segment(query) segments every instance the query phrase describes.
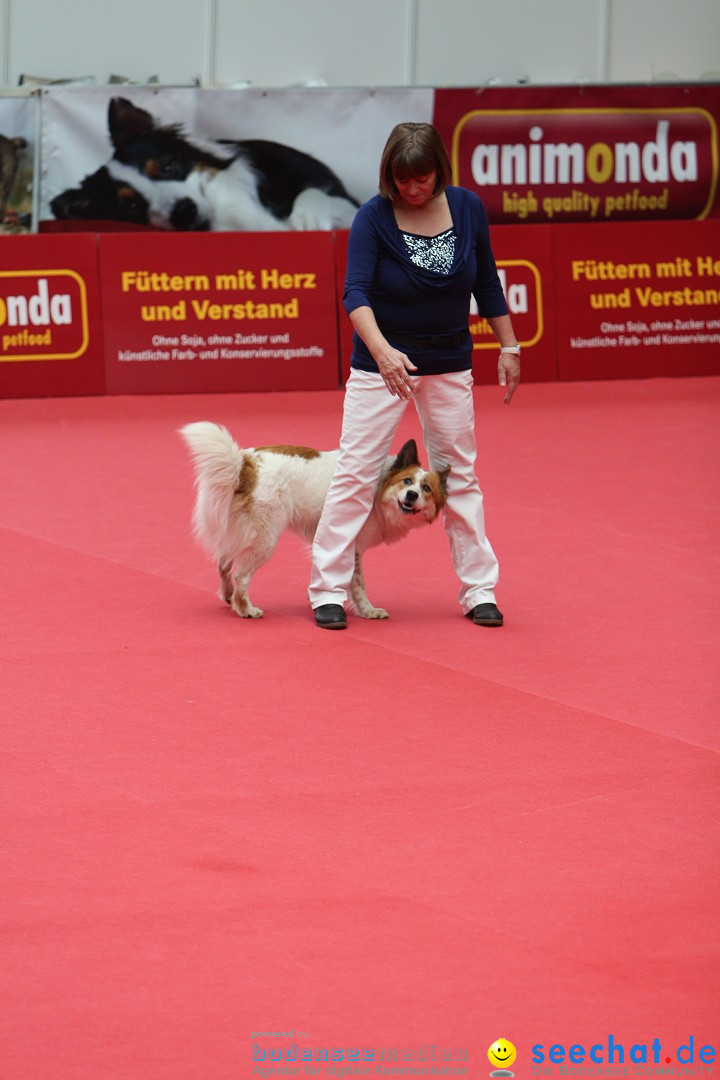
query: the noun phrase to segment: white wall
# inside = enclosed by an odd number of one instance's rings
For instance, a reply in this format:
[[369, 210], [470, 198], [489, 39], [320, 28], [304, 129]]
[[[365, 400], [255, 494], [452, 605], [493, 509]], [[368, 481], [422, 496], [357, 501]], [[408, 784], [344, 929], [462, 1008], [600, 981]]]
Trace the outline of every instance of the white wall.
[[482, 85], [491, 80], [545, 84], [720, 79], [720, 0], [335, 0], [122, 0], [0, 0], [0, 85], [16, 86], [21, 74], [54, 78], [93, 76], [100, 86], [114, 74], [142, 83], [156, 75], [162, 84], [230, 85], [248, 81], [259, 87], [285, 87], [321, 79], [331, 86]]

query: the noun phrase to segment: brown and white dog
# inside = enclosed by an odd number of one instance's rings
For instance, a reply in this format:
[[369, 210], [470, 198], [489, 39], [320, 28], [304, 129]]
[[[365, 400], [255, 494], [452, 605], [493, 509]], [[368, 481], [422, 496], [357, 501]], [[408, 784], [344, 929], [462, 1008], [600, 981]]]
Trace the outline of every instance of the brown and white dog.
[[[195, 536], [217, 562], [220, 579], [219, 595], [239, 617], [260, 618], [264, 611], [252, 605], [248, 593], [250, 578], [271, 556], [282, 533], [289, 530], [312, 542], [335, 468], [338, 451], [323, 451], [297, 446], [269, 446], [246, 449], [239, 448], [225, 427], [206, 421], [188, 424], [179, 431], [194, 459], [196, 492], [193, 520]], [[440, 472], [428, 472], [420, 466], [415, 440], [410, 440], [385, 465], [375, 493], [372, 510], [355, 543], [355, 568], [350, 588], [350, 599], [357, 614], [365, 618], [388, 618], [386, 610], [374, 606], [366, 596], [361, 557], [368, 548], [404, 538], [413, 528], [432, 523], [447, 501], [446, 483], [449, 467]]]

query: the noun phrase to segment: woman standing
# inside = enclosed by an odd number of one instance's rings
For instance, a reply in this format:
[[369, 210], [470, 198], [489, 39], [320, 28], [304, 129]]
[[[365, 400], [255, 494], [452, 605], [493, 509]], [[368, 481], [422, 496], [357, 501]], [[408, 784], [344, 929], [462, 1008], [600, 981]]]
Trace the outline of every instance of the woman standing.
[[476, 478], [471, 335], [468, 326], [471, 294], [500, 344], [499, 383], [508, 389], [503, 400], [509, 404], [520, 378], [519, 351], [491, 249], [487, 214], [479, 196], [463, 188], [450, 186], [451, 166], [440, 136], [429, 123], [397, 124], [388, 138], [381, 160], [379, 194], [359, 209], [350, 230], [344, 304], [355, 331], [350, 375], [346, 388], [340, 455], [314, 540], [309, 595], [318, 627], [345, 629], [347, 590], [353, 572], [355, 539], [371, 510], [375, 488], [408, 401], [412, 398], [421, 421], [430, 469], [450, 467], [445, 522], [453, 563], [460, 582], [459, 602], [465, 614], [478, 626], [501, 626], [504, 620], [494, 601], [499, 565], [485, 533], [482, 491]]

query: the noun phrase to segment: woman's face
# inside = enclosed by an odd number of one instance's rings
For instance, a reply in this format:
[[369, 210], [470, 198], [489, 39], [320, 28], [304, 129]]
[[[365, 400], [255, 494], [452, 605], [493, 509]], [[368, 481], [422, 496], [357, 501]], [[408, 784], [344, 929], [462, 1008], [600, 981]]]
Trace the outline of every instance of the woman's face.
[[425, 205], [433, 198], [437, 179], [437, 173], [434, 169], [432, 172], [408, 179], [401, 180], [394, 176], [394, 182], [401, 200], [405, 205], [415, 208], [419, 208]]

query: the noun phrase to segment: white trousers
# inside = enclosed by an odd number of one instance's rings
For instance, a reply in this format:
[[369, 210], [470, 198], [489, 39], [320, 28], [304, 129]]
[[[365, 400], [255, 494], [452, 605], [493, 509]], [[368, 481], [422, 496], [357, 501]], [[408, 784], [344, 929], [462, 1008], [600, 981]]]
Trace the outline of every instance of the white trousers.
[[[354, 542], [370, 512], [376, 486], [408, 402], [389, 393], [380, 374], [352, 369], [345, 391], [342, 435], [336, 468], [313, 543], [311, 576], [308, 594], [312, 608], [325, 604], [345, 604], [354, 568]], [[460, 582], [459, 602], [465, 613], [480, 603], [494, 602], [499, 563], [485, 534], [483, 497], [475, 472], [476, 445], [474, 430], [473, 380], [471, 371], [414, 378], [416, 391], [412, 398], [419, 416], [431, 471], [450, 466], [444, 521], [456, 573]]]

